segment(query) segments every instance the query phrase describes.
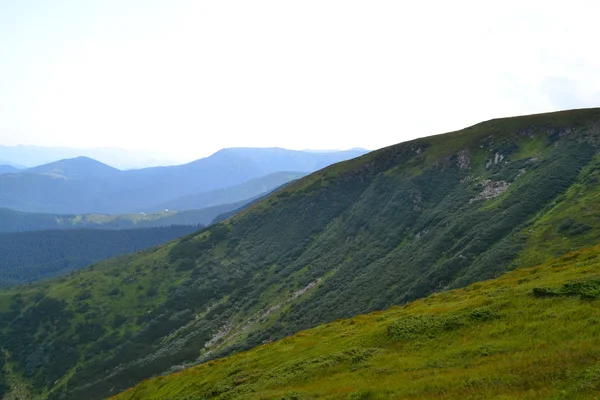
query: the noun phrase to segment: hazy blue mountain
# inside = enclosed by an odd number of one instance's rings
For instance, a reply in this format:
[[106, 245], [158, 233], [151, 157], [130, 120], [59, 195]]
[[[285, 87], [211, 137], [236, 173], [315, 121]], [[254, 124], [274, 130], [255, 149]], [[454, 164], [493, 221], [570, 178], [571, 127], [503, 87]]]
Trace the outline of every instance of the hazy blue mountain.
[[0, 165], [4, 165], [11, 166], [17, 169], [23, 169], [27, 168], [27, 167], [19, 163], [9, 161], [4, 159], [0, 159]]
[[221, 154], [234, 155], [238, 157], [244, 157], [250, 159], [266, 169], [288, 170], [297, 171], [318, 170], [334, 163], [342, 161], [350, 158], [354, 158], [366, 153], [368, 151], [361, 149], [354, 149], [343, 151], [299, 151], [280, 148], [230, 148], [219, 151], [214, 155]]
[[62, 160], [40, 166], [23, 170], [13, 174], [0, 175], [0, 206], [28, 212], [46, 212], [55, 213], [78, 214], [93, 210], [110, 201], [109, 197], [111, 193], [118, 191], [122, 184], [121, 176], [122, 171], [86, 157], [79, 157], [74, 159]]
[[144, 168], [162, 165], [172, 165], [178, 163], [168, 157], [152, 151], [123, 149], [119, 148], [101, 148], [83, 149], [63, 147], [52, 147], [30, 146], [19, 145], [17, 146], [0, 146], [0, 164], [6, 164], [21, 168], [31, 167], [46, 164], [58, 160], [83, 156], [92, 158], [121, 169]]
[[221, 150], [208, 157], [179, 166], [161, 167], [127, 171], [125, 174], [128, 182], [133, 182], [143, 187], [137, 187], [125, 196], [120, 206], [123, 211], [141, 211], [180, 197], [232, 186], [276, 172], [287, 171], [312, 172], [323, 168], [334, 163], [356, 157], [364, 153], [355, 150], [326, 153], [314, 153], [276, 148], [231, 148]]
[[[158, 209], [157, 206], [183, 197], [231, 187], [281, 171], [295, 171], [309, 173], [334, 163], [360, 155], [361, 151], [354, 150], [330, 153], [314, 153], [273, 148], [265, 149], [234, 148], [221, 150], [210, 156], [184, 165], [122, 171], [87, 157], [80, 157], [58, 161], [6, 175], [0, 175], [0, 206], [29, 212], [68, 214], [83, 214], [96, 213], [117, 214], [146, 212]], [[233, 195], [235, 190], [210, 195], [199, 195], [206, 200], [190, 208], [201, 208], [207, 205], [244, 200], [244, 194]], [[276, 182], [265, 186], [258, 185], [252, 190], [245, 189], [249, 198], [280, 185], [284, 182]]]
[[160, 211], [165, 209], [174, 210], [192, 210], [216, 205], [233, 203], [243, 201], [273, 190], [278, 187], [293, 180], [303, 177], [307, 173], [297, 172], [278, 172], [259, 178], [253, 179], [241, 184], [221, 189], [184, 196], [156, 206], [153, 211]]
[[11, 173], [15, 173], [19, 171], [20, 170], [16, 168], [11, 165], [1, 164], [0, 165], [0, 174]]
[[106, 179], [113, 179], [120, 175], [122, 171], [108, 165], [84, 156], [74, 158], [61, 160], [35, 167], [26, 169], [21, 172], [25, 173], [47, 175], [66, 178], [79, 179], [95, 178]]

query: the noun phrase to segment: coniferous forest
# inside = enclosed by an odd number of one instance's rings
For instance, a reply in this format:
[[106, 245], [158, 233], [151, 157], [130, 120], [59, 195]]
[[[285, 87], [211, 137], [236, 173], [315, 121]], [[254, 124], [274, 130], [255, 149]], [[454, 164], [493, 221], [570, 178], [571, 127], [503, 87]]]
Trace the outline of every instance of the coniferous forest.
[[149, 247], [156, 246], [199, 229], [201, 227], [189, 226], [171, 226], [166, 227], [117, 230], [86, 229], [66, 230], [54, 230], [10, 233], [0, 233], [0, 287], [23, 284], [50, 277], [60, 275], [109, 258], [124, 254], [132, 253]]

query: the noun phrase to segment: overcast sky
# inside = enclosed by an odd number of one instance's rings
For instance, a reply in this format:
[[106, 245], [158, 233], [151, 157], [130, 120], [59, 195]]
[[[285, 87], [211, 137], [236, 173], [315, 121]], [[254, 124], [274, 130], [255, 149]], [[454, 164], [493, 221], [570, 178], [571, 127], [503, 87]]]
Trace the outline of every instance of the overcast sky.
[[326, 149], [360, 147], [374, 149], [417, 137], [455, 130], [490, 118], [581, 107], [600, 106], [599, 7], [592, 1], [422, 1], [242, 0], [238, 1], [132, 0], [1, 0], [0, 5], [0, 145], [29, 144], [48, 146], [92, 147], [103, 146], [149, 149], [187, 159], [205, 156], [221, 148], [239, 146]]

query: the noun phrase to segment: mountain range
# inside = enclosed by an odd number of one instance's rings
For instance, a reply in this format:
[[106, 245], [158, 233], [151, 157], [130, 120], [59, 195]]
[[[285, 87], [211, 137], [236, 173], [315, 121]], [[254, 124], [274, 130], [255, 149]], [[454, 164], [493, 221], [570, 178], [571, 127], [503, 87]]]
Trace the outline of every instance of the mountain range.
[[[234, 148], [221, 150], [209, 157], [183, 165], [122, 171], [86, 157], [62, 160], [32, 168], [0, 174], [0, 206], [21, 211], [62, 214], [85, 214], [94, 213], [117, 214], [157, 211], [174, 206], [184, 209], [198, 209], [219, 204], [237, 202], [251, 198], [307, 173], [320, 169], [328, 165], [364, 154], [359, 150], [354, 150], [330, 153], [315, 153], [273, 148], [267, 149]], [[221, 192], [209, 193], [217, 190]]]
[[6, 164], [22, 169], [47, 164], [62, 159], [75, 158], [79, 156], [85, 156], [116, 167], [120, 169], [127, 169], [144, 168], [165, 165], [173, 165], [177, 163], [169, 157], [154, 151], [134, 150], [110, 147], [90, 148], [48, 147], [28, 145], [6, 146], [0, 145], [0, 165]]
[[[597, 384], [597, 327], [598, 285], [596, 251], [567, 254], [599, 243], [600, 108], [491, 120], [462, 130], [394, 145], [321, 169], [286, 185], [222, 221], [155, 248], [105, 261], [63, 277], [0, 290], [0, 353], [11, 373], [1, 377], [5, 387], [18, 387], [26, 396], [47, 399], [101, 399], [131, 388], [122, 398], [334, 398], [386, 398], [394, 395], [418, 398], [444, 398], [446, 390], [456, 398], [515, 397], [526, 394], [534, 398], [573, 393], [591, 397]], [[240, 150], [224, 152], [208, 163], [240, 171], [259, 170], [264, 177], [267, 164]], [[406, 313], [387, 312], [341, 322], [333, 321], [396, 306], [406, 305]], [[134, 386], [148, 378], [197, 366], [201, 367]], [[494, 278], [517, 268], [504, 280], [468, 285]], [[569, 323], [584, 340], [570, 338]], [[215, 186], [217, 181], [206, 178], [203, 186]]]

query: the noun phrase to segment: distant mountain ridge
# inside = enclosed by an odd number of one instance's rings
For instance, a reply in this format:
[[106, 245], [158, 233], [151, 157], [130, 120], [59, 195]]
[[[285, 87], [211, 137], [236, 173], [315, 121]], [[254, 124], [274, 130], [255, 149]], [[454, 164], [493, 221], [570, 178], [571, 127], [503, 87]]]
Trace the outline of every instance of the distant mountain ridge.
[[[282, 184], [283, 180], [263, 186], [257, 179], [273, 174], [285, 171], [298, 171], [291, 174], [311, 173], [324, 167], [363, 154], [357, 150], [328, 153], [313, 153], [275, 148], [233, 148], [221, 150], [210, 156], [187, 164], [165, 167], [157, 167], [123, 171], [87, 157], [80, 157], [62, 160], [12, 173], [0, 175], [0, 206], [22, 211], [63, 214], [82, 214], [95, 213], [118, 214], [144, 212], [161, 209], [165, 203], [187, 196], [207, 197], [200, 194], [243, 184], [254, 179], [257, 186], [252, 189], [246, 188], [249, 198]], [[193, 197], [182, 200], [186, 209], [196, 209], [218, 204], [218, 201], [193, 203]], [[238, 195], [227, 198], [221, 203], [245, 200]]]
[[306, 173], [298, 172], [278, 172], [259, 178], [253, 179], [238, 185], [206, 192], [202, 192], [197, 194], [184, 196], [159, 205], [150, 211], [160, 211], [165, 209], [174, 210], [191, 210], [199, 207], [203, 208], [223, 204], [227, 204], [241, 201], [259, 196], [268, 192], [277, 187], [306, 175]]
[[102, 162], [121, 169], [144, 168], [162, 165], [173, 165], [177, 163], [168, 156], [153, 151], [141, 150], [132, 150], [120, 148], [113, 148], [107, 147], [91, 148], [50, 147], [27, 145], [6, 146], [0, 145], [0, 164], [5, 164], [12, 165], [20, 169], [37, 166], [53, 162], [57, 160], [75, 158], [81, 156], [85, 156]]
[[122, 172], [118, 169], [88, 157], [81, 156], [71, 159], [65, 159], [35, 167], [26, 169], [21, 171], [23, 173], [60, 176], [71, 179], [94, 178], [110, 179], [117, 176]]
[[176, 225], [185, 226], [209, 225], [216, 219], [220, 220], [223, 215], [232, 215], [246, 207], [258, 199], [267, 195], [272, 191], [267, 191], [256, 196], [236, 202], [224, 203], [203, 208], [179, 211], [171, 210], [148, 214], [144, 213], [136, 214], [119, 214], [115, 215], [101, 214], [57, 214], [29, 213], [0, 207], [0, 233], [13, 232], [24, 232], [46, 230], [102, 229], [107, 230], [164, 227]]

